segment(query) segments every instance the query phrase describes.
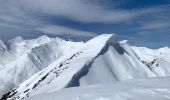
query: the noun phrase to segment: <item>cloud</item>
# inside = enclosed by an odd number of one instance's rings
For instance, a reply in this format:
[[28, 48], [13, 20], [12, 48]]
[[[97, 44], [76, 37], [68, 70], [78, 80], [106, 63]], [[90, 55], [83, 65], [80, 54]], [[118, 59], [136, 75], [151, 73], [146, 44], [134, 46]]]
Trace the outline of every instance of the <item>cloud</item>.
[[69, 19], [86, 23], [119, 23], [130, 20], [137, 17], [141, 15], [149, 14], [162, 11], [163, 9], [164, 11], [166, 7], [159, 7], [140, 9], [134, 9], [128, 10], [116, 8], [112, 7], [114, 8], [109, 9], [106, 7], [104, 7], [96, 3], [93, 3], [89, 0], [12, 0], [8, 0], [8, 4], [12, 5], [18, 11], [22, 9], [22, 10], [28, 14], [35, 15], [55, 16], [61, 16]]
[[[65, 11], [69, 9], [69, 7], [67, 8], [67, 3], [74, 3], [67, 0], [59, 0], [56, 2], [57, 0], [49, 0], [48, 2], [45, 0], [36, 0], [38, 1], [28, 0], [23, 1], [17, 0], [1, 0], [0, 3], [0, 26], [1, 32], [5, 32], [2, 30], [7, 28], [7, 27], [13, 31], [14, 30], [28, 30], [39, 31], [43, 32], [47, 34], [57, 34], [55, 35], [62, 34], [66, 34], [82, 36], [94, 36], [95, 34], [95, 33], [83, 31], [76, 29], [72, 29], [72, 28], [55, 25], [49, 25], [47, 21], [46, 23], [43, 18], [39, 18], [36, 16], [42, 15], [49, 16], [54, 14], [52, 13], [58, 13], [62, 16], [63, 15], [62, 13], [68, 13]], [[55, 8], [53, 9], [54, 6], [57, 6], [59, 12], [55, 12], [53, 11], [57, 9]], [[80, 3], [75, 5], [79, 5], [80, 7]], [[68, 11], [70, 13], [73, 11]], [[72, 9], [70, 9], [70, 10], [74, 10]], [[64, 12], [62, 11], [63, 9], [64, 11]], [[41, 11], [46, 11], [44, 12]], [[76, 0], [72, 0], [74, 1]], [[72, 6], [74, 6], [73, 4]], [[59, 3], [61, 4], [58, 4]], [[60, 12], [61, 10], [61, 13]]]
[[79, 21], [85, 23], [122, 23], [126, 21], [128, 21], [141, 16], [142, 15], [144, 15], [156, 13], [166, 10], [169, 5], [164, 6], [147, 8], [137, 9], [130, 9], [130, 10], [118, 8], [111, 8], [99, 5], [98, 3], [94, 3], [90, 0], [2, 0], [0, 5], [3, 10], [0, 10], [0, 12], [9, 12], [5, 15], [11, 15], [14, 19], [14, 17], [17, 18], [24, 20], [28, 19], [27, 20], [31, 17], [35, 18], [35, 16], [51, 16], [58, 17], [58, 16], [67, 18], [72, 20]]
[[135, 34], [137, 36], [144, 36], [152, 34], [151, 32], [147, 31], [141, 31]]
[[170, 22], [153, 22], [151, 23], [147, 23], [143, 24], [143, 26], [138, 29], [142, 30], [146, 30], [157, 29], [167, 28], [170, 27]]
[[[115, 25], [119, 24], [132, 23], [134, 29], [137, 25], [135, 23], [140, 21], [141, 19], [144, 23], [136, 23], [141, 26], [140, 30], [149, 29], [154, 29], [159, 28], [168, 27], [168, 24], [163, 23], [155, 24], [144, 24], [154, 19], [161, 16], [162, 17], [157, 19], [162, 19], [169, 20], [169, 18], [165, 18], [163, 14], [162, 16], [161, 14], [169, 11], [170, 6], [168, 5], [159, 6], [146, 8], [132, 9], [125, 9], [113, 7], [108, 7], [98, 4], [100, 3], [93, 3], [92, 0], [0, 0], [0, 23], [1, 21], [0, 27], [3, 26], [7, 27], [8, 25], [16, 28], [40, 31], [47, 33], [64, 34], [69, 34], [76, 35], [80, 34], [82, 36], [83, 34], [88, 36], [93, 35], [95, 35], [91, 32], [86, 32], [79, 29], [74, 29], [67, 27], [57, 25], [57, 21], [55, 24], [51, 22], [50, 18], [56, 18], [60, 17], [68, 19], [74, 21], [87, 24], [99, 23], [102, 24], [115, 24]], [[164, 15], [170, 17], [170, 15], [166, 14], [168, 15]], [[95, 2], [98, 2], [98, 0], [95, 0]]]
[[8, 4], [9, 4], [18, 8], [22, 9], [23, 11], [33, 15], [35, 15], [39, 14], [51, 16], [62, 16], [70, 19], [79, 21], [87, 23], [96, 22], [104, 23], [121, 22], [124, 20], [127, 20], [131, 18], [134, 16], [131, 12], [123, 10], [116, 9], [110, 10], [105, 9], [105, 8], [95, 4], [93, 4], [88, 0], [84, 1], [86, 0], [12, 0], [10, 1], [8, 0]]
[[38, 31], [40, 31], [47, 34], [59, 35], [63, 35], [68, 34], [79, 36], [84, 36], [93, 37], [97, 35], [98, 34], [96, 34], [92, 32], [88, 32], [74, 29], [66, 27], [53, 25], [49, 25], [35, 29]]

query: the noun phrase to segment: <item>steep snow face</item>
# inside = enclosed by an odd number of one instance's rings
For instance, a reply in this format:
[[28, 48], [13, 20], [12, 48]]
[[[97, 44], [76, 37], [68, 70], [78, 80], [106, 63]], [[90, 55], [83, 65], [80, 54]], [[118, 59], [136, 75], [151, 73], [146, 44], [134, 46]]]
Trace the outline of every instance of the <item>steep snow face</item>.
[[158, 78], [144, 79], [132, 80], [120, 81], [113, 84], [103, 84], [90, 86], [82, 87], [76, 87], [72, 88], [64, 89], [60, 91], [55, 91], [51, 93], [47, 93], [38, 95], [24, 100], [169, 100], [170, 98], [170, 87], [169, 82], [170, 84], [170, 78], [168, 77], [166, 78]]
[[[6, 52], [3, 52], [3, 54], [4, 55], [0, 56], [1, 57], [0, 61], [0, 65], [3, 66], [6, 64], [7, 64], [15, 60], [31, 50], [31, 49], [35, 47], [49, 42], [53, 40], [46, 36], [42, 36], [36, 39], [28, 40], [23, 40], [22, 37], [17, 37], [9, 41], [9, 48], [8, 52], [5, 48]], [[0, 43], [4, 44], [3, 41]], [[2, 46], [5, 47], [6, 49], [6, 46]]]
[[29, 40], [23, 40], [22, 37], [17, 37], [9, 41], [10, 43], [10, 51], [12, 54], [13, 52], [16, 57], [20, 57], [20, 56], [24, 54], [22, 53], [25, 53], [29, 51], [33, 48], [39, 46], [50, 42], [54, 40], [53, 38], [49, 38], [49, 37], [45, 35], [43, 36], [38, 37], [40, 38]]
[[[151, 77], [164, 76], [168, 76], [167, 72], [170, 70], [166, 67], [168, 71], [162, 72], [155, 70], [154, 71], [145, 63], [141, 59], [138, 52], [134, 50], [134, 48], [128, 45], [126, 41], [121, 42], [117, 42], [116, 37], [111, 34], [103, 34], [85, 43], [77, 43], [80, 44], [76, 47], [74, 42], [73, 44], [75, 47], [72, 49], [70, 49], [70, 43], [67, 50], [66, 48], [59, 50], [57, 46], [63, 46], [62, 42], [60, 40], [59, 44], [54, 43], [56, 42], [50, 43], [46, 43], [37, 47], [32, 48], [26, 55], [21, 57], [27, 58], [26, 62], [30, 60], [34, 68], [38, 68], [42, 69], [42, 66], [45, 65], [43, 70], [40, 71], [27, 80], [20, 84], [19, 86], [3, 96], [3, 99], [7, 99], [11, 100], [15, 99], [19, 100], [24, 98], [46, 93], [49, 93], [60, 90], [64, 88], [76, 86], [84, 86], [98, 84], [113, 83], [124, 80], [142, 78]], [[170, 64], [163, 62], [167, 60], [161, 60], [157, 63], [161, 63], [163, 66], [167, 66]], [[60, 51], [65, 52], [66, 49], [67, 53], [59, 57]], [[25, 72], [22, 70], [24, 73], [23, 76], [30, 71]], [[46, 46], [47, 44], [51, 44], [51, 46]], [[56, 49], [53, 45], [57, 45]], [[66, 42], [67, 44], [71, 42]], [[65, 48], [66, 44], [64, 44]], [[61, 43], [62, 45], [59, 45]], [[36, 61], [36, 63], [33, 62]]]
[[[46, 68], [39, 72], [29, 79], [21, 84], [18, 89], [12, 91], [14, 92], [8, 93], [9, 94], [8, 98], [10, 98], [15, 99], [15, 98], [19, 99], [23, 98], [27, 96], [31, 96], [35, 95], [48, 91], [48, 92], [57, 90], [74, 85], [76, 85], [79, 83], [75, 83], [78, 81], [75, 81], [84, 70], [88, 69], [90, 63], [92, 63], [95, 58], [105, 46], [106, 44], [107, 46], [108, 41], [111, 41], [114, 43], [116, 41], [112, 41], [113, 39], [112, 40], [112, 35], [103, 35], [96, 37], [96, 38], [89, 41], [83, 45], [72, 52], [71, 52], [65, 56], [64, 56], [57, 60]], [[98, 46], [98, 41], [100, 41], [100, 43]]]
[[2, 53], [6, 51], [7, 49], [7, 48], [3, 41], [1, 39], [0, 41], [0, 53]]
[[81, 85], [88, 85], [104, 83], [119, 81], [124, 80], [138, 78], [150, 77], [154, 77], [156, 76], [151, 70], [138, 60], [137, 56], [135, 55], [133, 51], [130, 47], [125, 45], [121, 45], [120, 43], [113, 43], [106, 46], [105, 47], [104, 51], [101, 52], [103, 53], [99, 55], [94, 61], [89, 70], [89, 71], [86, 76], [82, 77], [80, 80]]
[[158, 49], [151, 49], [144, 47], [132, 47], [132, 48], [138, 56], [140, 61], [150, 68], [150, 70], [151, 70], [158, 76], [170, 76], [170, 49], [167, 47], [162, 48]]
[[[76, 47], [84, 43], [80, 42], [71, 42], [67, 41], [57, 38], [50, 38], [46, 36], [42, 36], [37, 39], [31, 40], [23, 40], [20, 38], [10, 41], [11, 43], [11, 49], [5, 53], [5, 56], [2, 56], [0, 70], [0, 96], [6, 92], [17, 86], [24, 81], [30, 77], [34, 74], [46, 67], [54, 61], [65, 55], [71, 51]], [[10, 58], [10, 55], [13, 56]], [[9, 59], [8, 59], [9, 56], [10, 59]]]
[[126, 47], [117, 42], [115, 36], [113, 35], [108, 34], [104, 34], [104, 35], [99, 36], [89, 41], [83, 45], [81, 47], [74, 50], [67, 55], [62, 57], [55, 62], [51, 64], [46, 68], [39, 72], [29, 79], [21, 84], [17, 89], [15, 89], [7, 94], [6, 98], [15, 99], [15, 98], [19, 99], [32, 96], [46, 92], [51, 92], [62, 89], [67, 87], [78, 86], [103, 83], [114, 82], [116, 81], [129, 79], [147, 77], [155, 77], [156, 75], [146, 66], [138, 60], [136, 56], [131, 49], [131, 48]]

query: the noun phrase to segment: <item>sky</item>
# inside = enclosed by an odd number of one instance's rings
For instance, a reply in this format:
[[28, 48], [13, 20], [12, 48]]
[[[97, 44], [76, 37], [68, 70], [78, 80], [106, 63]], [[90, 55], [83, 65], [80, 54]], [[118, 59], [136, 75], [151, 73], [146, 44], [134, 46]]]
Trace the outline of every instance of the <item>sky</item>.
[[17, 36], [21, 36], [25, 38], [35, 38], [41, 35], [45, 34], [51, 36], [73, 36], [77, 38], [83, 37], [86, 38], [91, 38], [101, 34], [107, 33], [108, 34], [112, 33], [117, 34], [118, 39], [124, 39], [129, 40], [130, 45], [146, 46], [152, 48], [157, 48], [166, 46], [170, 47], [170, 0], [0, 0], [0, 38], [5, 41], [6, 41]]

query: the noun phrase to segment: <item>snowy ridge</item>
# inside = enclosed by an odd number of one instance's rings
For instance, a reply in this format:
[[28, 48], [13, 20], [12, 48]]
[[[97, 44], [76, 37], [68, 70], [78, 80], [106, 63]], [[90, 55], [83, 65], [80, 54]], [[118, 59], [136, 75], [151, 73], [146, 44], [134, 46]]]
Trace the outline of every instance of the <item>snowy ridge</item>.
[[144, 47], [132, 47], [132, 48], [138, 56], [140, 61], [148, 67], [152, 71], [158, 76], [170, 76], [170, 48], [166, 47], [158, 49], [151, 49]]
[[[83, 67], [94, 59], [105, 45], [106, 45], [107, 41], [113, 36], [111, 35], [103, 35], [98, 37], [95, 39], [100, 40], [101, 42], [100, 46], [95, 44], [99, 44], [93, 39], [89, 41], [76, 50], [65, 56], [59, 59], [46, 68], [35, 75], [28, 80], [21, 84], [17, 90], [13, 89], [15, 90], [7, 97], [11, 97], [12, 95], [12, 99], [15, 98], [20, 99], [25, 97], [28, 96], [43, 93], [40, 91], [44, 91], [43, 92], [47, 90], [52, 91], [60, 89], [67, 87], [73, 83], [68, 83], [72, 81], [74, 75], [80, 71]], [[97, 48], [93, 49], [94, 45]], [[88, 56], [85, 55], [87, 54]]]
[[[139, 78], [150, 77], [156, 77], [156, 75], [147, 67], [136, 58], [138, 58], [131, 48], [130, 47], [126, 45], [122, 45], [121, 43], [117, 42], [109, 42], [99, 54], [94, 60], [90, 67], [87, 74], [83, 77], [80, 80], [80, 85], [82, 86], [87, 85], [100, 84], [119, 81], [123, 80]], [[112, 40], [116, 41], [115, 38], [112, 38]]]
[[6, 50], [6, 51], [3, 56], [0, 56], [1, 57], [0, 61], [0, 65], [2, 65], [2, 66], [9, 63], [10, 62], [14, 61], [15, 60], [31, 50], [33, 48], [40, 45], [50, 42], [52, 40], [48, 37], [46, 36], [42, 36], [36, 39], [27, 40], [23, 40], [22, 37], [17, 37], [9, 41], [9, 47], [8, 49], [10, 50]]
[[30, 77], [34, 74], [46, 67], [54, 61], [59, 58], [66, 54], [74, 48], [82, 44], [81, 42], [79, 43], [66, 41], [58, 38], [50, 38], [46, 36], [42, 36], [37, 39], [31, 40], [22, 40], [21, 38], [16, 40], [16, 39], [11, 41], [16, 41], [11, 43], [11, 49], [4, 54], [6, 56], [1, 56], [3, 57], [0, 62], [1, 62], [0, 71], [1, 74], [0, 79], [0, 84], [1, 82], [0, 89], [0, 96], [6, 92], [17, 86], [24, 81]]
[[[95, 85], [99, 84], [116, 83], [119, 81], [123, 81], [131, 79], [136, 79], [165, 76], [170, 76], [170, 50], [168, 47], [154, 50], [146, 48], [140, 47], [136, 47], [128, 45], [127, 40], [118, 42], [114, 34], [104, 34], [92, 39], [85, 43], [79, 42], [71, 42], [62, 40], [57, 38], [53, 39], [45, 37], [38, 39], [29, 41], [36, 41], [37, 45], [32, 46], [32, 42], [26, 42], [31, 46], [26, 46], [26, 48], [21, 48], [25, 42], [22, 42], [26, 40], [18, 39], [14, 42], [16, 48], [12, 49], [19, 55], [18, 59], [14, 60], [15, 63], [11, 62], [8, 64], [7, 68], [11, 68], [12, 72], [18, 66], [21, 72], [16, 76], [25, 76], [23, 77], [17, 77], [15, 82], [19, 84], [18, 88], [16, 84], [12, 87], [17, 87], [6, 94], [3, 95], [2, 100], [17, 100], [24, 99], [28, 97], [33, 97], [37, 95], [54, 93], [67, 87]], [[41, 39], [48, 42], [40, 44]], [[22, 61], [22, 67], [19, 66], [21, 65], [20, 61]], [[26, 52], [23, 54], [20, 52]], [[8, 75], [6, 72], [4, 75]], [[13, 86], [10, 83], [9, 86]], [[123, 100], [122, 96], [120, 100]], [[21, 60], [24, 59], [24, 61]]]

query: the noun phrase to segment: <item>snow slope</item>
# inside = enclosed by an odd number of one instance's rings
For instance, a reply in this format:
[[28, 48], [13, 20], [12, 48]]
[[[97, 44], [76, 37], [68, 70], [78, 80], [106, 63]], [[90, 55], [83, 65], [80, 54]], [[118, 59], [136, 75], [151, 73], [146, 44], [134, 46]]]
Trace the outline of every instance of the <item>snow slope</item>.
[[116, 41], [115, 38], [112, 38], [104, 48], [103, 51], [100, 52], [97, 58], [95, 58], [95, 59], [91, 65], [87, 74], [88, 75], [86, 75], [80, 79], [80, 85], [88, 85], [105, 83], [118, 81], [130, 79], [148, 77], [155, 77], [156, 75], [137, 59], [137, 57], [133, 51], [129, 46], [123, 45], [122, 44], [118, 42], [112, 42], [112, 40], [114, 40]]
[[[53, 40], [54, 43], [49, 42], [42, 45], [36, 46], [26, 53], [28, 57], [20, 56], [18, 61], [28, 58], [30, 60], [22, 61], [24, 66], [29, 63], [27, 61], [36, 61], [34, 68], [40, 68], [38, 73], [35, 74], [30, 78], [22, 83], [17, 87], [3, 96], [3, 100], [10, 99], [8, 100], [18, 99], [16, 100], [27, 98], [25, 97], [30, 97], [46, 93], [51, 93], [65, 88], [77, 86], [86, 86], [99, 84], [114, 83], [121, 81], [132, 79], [147, 78], [152, 77], [165, 76], [169, 76], [170, 69], [169, 68], [170, 64], [168, 62], [168, 53], [161, 58], [165, 60], [157, 60], [151, 61], [156, 58], [154, 55], [146, 56], [149, 54], [143, 54], [144, 51], [148, 53], [150, 50], [137, 51], [141, 49], [137, 47], [132, 47], [128, 45], [125, 41], [117, 42], [115, 35], [111, 34], [104, 34], [99, 36], [92, 39], [85, 43], [77, 43], [77, 45], [74, 43], [65, 41], [64, 43], [57, 39], [57, 44]], [[27, 74], [35, 70], [29, 71], [25, 72], [25, 68], [20, 72], [23, 73], [25, 74], [16, 75], [18, 76]], [[160, 71], [152, 68], [155, 64], [156, 67], [158, 63]], [[161, 53], [165, 52], [168, 50], [159, 49]], [[64, 52], [62, 56], [58, 56], [61, 54], [61, 51]], [[63, 48], [58, 50], [58, 48], [62, 48], [59, 46], [64, 46]], [[154, 53], [152, 53], [158, 56], [156, 57], [162, 57]], [[25, 52], [22, 49], [18, 51]], [[166, 69], [166, 72], [161, 70]], [[152, 58], [152, 60], [146, 60], [148, 59]], [[54, 57], [54, 55], [58, 55]], [[17, 64], [20, 62], [16, 62]], [[20, 55], [21, 53], [17, 54]], [[67, 45], [68, 43], [68, 49]], [[52, 46], [57, 46], [55, 47]]]
[[135, 47], [133, 46], [132, 48], [138, 56], [140, 61], [150, 68], [150, 70], [151, 70], [158, 76], [170, 76], [170, 48], [166, 47], [158, 49], [151, 49], [144, 47]]
[[37, 39], [29, 40], [24, 40], [20, 37], [17, 37], [17, 38], [10, 41], [11, 43], [10, 50], [7, 51], [6, 47], [3, 43], [3, 42], [0, 43], [3, 51], [3, 55], [1, 55], [0, 64], [1, 65], [0, 68], [0, 96], [6, 92], [11, 90], [18, 85], [29, 78], [34, 74], [46, 67], [54, 61], [65, 55], [67, 55], [67, 53], [73, 50], [73, 48], [77, 47], [82, 44], [84, 43], [80, 42], [71, 42], [67, 41], [57, 38], [50, 38], [46, 36], [42, 36]]
[[69, 54], [60, 58], [46, 68], [39, 72], [29, 79], [23, 83], [16, 89], [11, 93], [9, 93], [9, 97], [16, 98], [18, 99], [27, 97], [32, 96], [43, 93], [46, 91], [50, 92], [62, 89], [67, 87], [78, 86], [86, 85], [112, 82], [136, 78], [149, 77], [154, 77], [156, 76], [149, 68], [139, 61], [131, 51], [131, 49], [127, 48], [128, 52], [118, 43], [114, 35], [109, 34], [106, 34], [99, 36], [89, 41]]
[[51, 93], [47, 93], [41, 94], [24, 100], [170, 100], [170, 84], [169, 86], [170, 81], [170, 77], [165, 77], [167, 78], [157, 78], [143, 79], [139, 79], [135, 80], [135, 79], [132, 80], [120, 81], [113, 84], [105, 84], [95, 85], [83, 87], [77, 87], [65, 89], [59, 91], [55, 91]]
[[[89, 63], [93, 61], [93, 60], [103, 48], [107, 43], [108, 40], [111, 39], [112, 35], [101, 35], [103, 36], [96, 37], [96, 38], [89, 41], [69, 54], [60, 58], [43, 70], [36, 74], [32, 77], [20, 85], [19, 88], [9, 95], [13, 95], [12, 98], [22, 98], [28, 96], [39, 94], [44, 92], [45, 91], [52, 91], [68, 87], [73, 84], [72, 80], [78, 75], [75, 74], [80, 74], [78, 73], [87, 68], [85, 67], [88, 66]], [[102, 43], [99, 45], [97, 45], [96, 39], [100, 41]], [[95, 50], [94, 48], [95, 46]]]

